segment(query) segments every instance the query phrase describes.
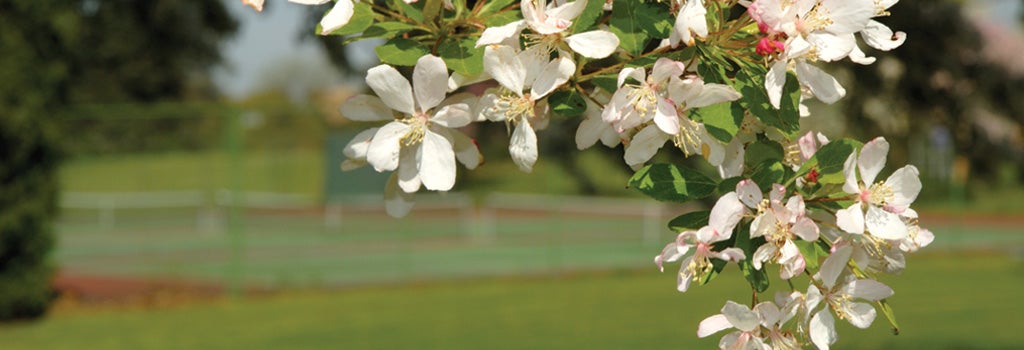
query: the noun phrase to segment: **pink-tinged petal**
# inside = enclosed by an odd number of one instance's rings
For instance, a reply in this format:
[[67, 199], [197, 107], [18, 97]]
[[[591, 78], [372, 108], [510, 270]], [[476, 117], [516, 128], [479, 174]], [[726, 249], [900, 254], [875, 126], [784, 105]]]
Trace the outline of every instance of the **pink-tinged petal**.
[[535, 101], [540, 99], [546, 96], [560, 86], [567, 82], [568, 80], [575, 72], [576, 67], [574, 62], [570, 59], [565, 57], [559, 57], [549, 62], [536, 78], [532, 85], [530, 98]]
[[442, 106], [430, 119], [431, 122], [446, 128], [457, 128], [462, 127], [471, 123], [473, 118], [468, 105], [459, 103]]
[[831, 289], [836, 285], [836, 281], [840, 275], [845, 269], [850, 259], [853, 249], [849, 246], [842, 246], [834, 252], [822, 263], [821, 268], [818, 274], [818, 278], [827, 288]]
[[845, 182], [843, 188], [844, 192], [852, 194], [860, 194], [860, 188], [857, 181], [856, 170], [857, 166], [856, 161], [857, 152], [852, 152], [844, 163], [843, 172], [845, 176]]
[[852, 296], [856, 298], [860, 298], [871, 301], [876, 301], [890, 297], [895, 293], [892, 289], [886, 285], [878, 281], [869, 279], [858, 279], [844, 285], [840, 293]]
[[816, 241], [819, 237], [820, 233], [819, 227], [809, 218], [804, 217], [799, 219], [798, 219], [791, 229], [795, 235], [803, 240], [810, 242]]
[[356, 95], [344, 101], [339, 108], [341, 115], [347, 119], [354, 121], [387, 121], [395, 119], [393, 111], [378, 98], [370, 95]]
[[709, 219], [709, 226], [715, 229], [719, 234], [727, 237], [731, 236], [732, 231], [740, 220], [746, 211], [744, 204], [740, 200], [736, 192], [729, 192], [721, 197], [712, 208]]
[[871, 186], [874, 182], [877, 176], [885, 166], [887, 155], [890, 147], [888, 142], [882, 137], [878, 137], [865, 144], [861, 150], [858, 160], [858, 167], [860, 171], [861, 178], [865, 186]]
[[654, 258], [655, 263], [661, 272], [665, 271], [662, 265], [666, 262], [674, 262], [686, 254], [690, 247], [687, 245], [680, 245], [676, 242], [672, 242], [667, 244], [659, 255]]
[[413, 97], [411, 87], [408, 81], [394, 68], [388, 65], [379, 65], [368, 70], [366, 80], [367, 83], [387, 106], [395, 110], [411, 115], [415, 114]]
[[681, 75], [685, 72], [685, 65], [682, 63], [668, 58], [662, 57], [655, 62], [652, 68], [651, 77], [653, 81], [660, 84], [660, 83], [668, 81], [672, 77], [677, 77]]
[[675, 135], [679, 133], [680, 130], [679, 121], [675, 107], [672, 103], [667, 100], [662, 98], [657, 98], [657, 107], [655, 115], [653, 119], [656, 125], [664, 132], [671, 135]]
[[428, 190], [441, 191], [447, 191], [451, 189], [455, 182], [456, 173], [455, 162], [456, 162], [453, 147], [449, 141], [441, 135], [427, 130], [418, 151], [417, 158], [419, 162], [419, 169], [423, 184]]
[[736, 192], [740, 200], [749, 208], [755, 209], [759, 206], [763, 199], [763, 195], [757, 184], [752, 179], [745, 179], [737, 183], [735, 192]]
[[587, 0], [576, 0], [578, 1], [569, 2], [553, 8], [546, 9], [545, 13], [548, 16], [570, 21], [579, 16], [586, 7]]
[[741, 249], [737, 248], [727, 248], [719, 252], [709, 254], [713, 257], [729, 262], [735, 262], [740, 261], [746, 259], [745, 253]]
[[856, 234], [863, 234], [865, 229], [865, 218], [864, 213], [861, 207], [861, 203], [858, 202], [845, 209], [838, 210], [836, 214], [836, 222], [840, 229], [846, 232]]
[[509, 142], [509, 150], [511, 158], [521, 171], [528, 173], [532, 171], [532, 168], [538, 158], [537, 141], [536, 133], [528, 121], [524, 119], [517, 124]]
[[769, 193], [769, 200], [774, 203], [781, 202], [784, 197], [786, 193], [786, 187], [780, 184], [772, 184], [772, 187]]
[[627, 145], [625, 150], [624, 157], [625, 162], [631, 167], [635, 167], [646, 162], [657, 153], [658, 150], [664, 146], [665, 142], [669, 140], [671, 136], [663, 132], [656, 125], [651, 125], [646, 127], [633, 136], [632, 142]]
[[750, 332], [758, 328], [760, 324], [760, 320], [757, 313], [750, 309], [748, 306], [739, 304], [728, 300], [721, 310], [722, 313], [732, 326], [742, 331]]
[[851, 324], [858, 328], [865, 329], [871, 325], [876, 316], [876, 311], [873, 306], [867, 303], [857, 302], [849, 303], [844, 311], [846, 320]]
[[[634, 80], [638, 83], [642, 83], [646, 81], [646, 75], [645, 71], [642, 67], [638, 68], [634, 67], [626, 67], [619, 72], [617, 79], [617, 87], [621, 88], [626, 82], [626, 79], [629, 78]], [[634, 89], [631, 86], [630, 89]]]
[[343, 150], [343, 154], [350, 159], [365, 161], [371, 140], [379, 129], [375, 127], [363, 131], [358, 134], [347, 144]]
[[864, 218], [865, 226], [872, 236], [889, 240], [900, 240], [908, 236], [908, 231], [905, 223], [900, 219], [898, 215], [887, 211], [874, 205], [870, 205]]
[[799, 138], [798, 143], [803, 159], [810, 159], [816, 152], [818, 148], [813, 131], [809, 131], [803, 136]]
[[526, 74], [526, 69], [518, 57], [514, 49], [508, 46], [500, 45], [490, 45], [485, 48], [484, 61], [484, 70], [504, 87], [509, 90], [521, 96], [525, 84]]
[[795, 195], [788, 200], [785, 207], [785, 211], [787, 212], [786, 218], [784, 222], [791, 223], [795, 223], [796, 219], [805, 215], [806, 213], [806, 207], [801, 195]]
[[338, 0], [333, 7], [320, 21], [321, 29], [320, 35], [327, 35], [336, 30], [346, 25], [351, 18], [354, 12], [354, 3], [350, 0]]
[[247, 5], [252, 7], [252, 8], [258, 12], [261, 12], [263, 8], [264, 2], [264, 0], [242, 0], [243, 5]]
[[725, 144], [724, 144], [712, 136], [707, 130], [703, 124], [698, 124], [698, 128], [696, 132], [701, 140], [701, 146], [700, 153], [708, 162], [711, 166], [719, 166], [725, 161]]
[[782, 91], [786, 81], [787, 64], [787, 60], [779, 60], [774, 64], [773, 64], [766, 76], [765, 86], [768, 94], [771, 105], [777, 109], [779, 109], [781, 104]]
[[721, 103], [738, 100], [742, 95], [730, 86], [721, 84], [715, 84], [704, 84], [698, 95], [690, 97], [686, 101], [686, 106], [688, 109], [699, 108]]
[[712, 243], [727, 239], [728, 238], [713, 228], [709, 226], [705, 226], [694, 232], [693, 236], [697, 242]]
[[422, 180], [420, 176], [419, 165], [417, 164], [418, 154], [421, 148], [418, 144], [412, 148], [403, 148], [400, 152], [400, 161], [396, 172], [398, 176], [398, 184], [402, 191], [409, 193], [414, 193], [418, 191], [422, 184]]
[[397, 122], [392, 122], [381, 127], [372, 139], [366, 154], [367, 162], [371, 164], [377, 172], [392, 171], [398, 168], [401, 145], [400, 140], [409, 130], [409, 126], [403, 123]]
[[826, 308], [816, 313], [811, 319], [809, 325], [809, 332], [812, 343], [820, 350], [829, 350], [830, 345], [834, 343], [839, 338], [835, 330], [835, 320], [827, 308]]
[[401, 190], [398, 185], [398, 173], [392, 173], [385, 185], [384, 196], [384, 202], [386, 211], [389, 216], [396, 217], [403, 217], [407, 215], [413, 207], [414, 201], [414, 195]]
[[585, 57], [596, 59], [604, 58], [610, 56], [617, 48], [619, 44], [619, 38], [609, 31], [603, 30], [596, 30], [568, 36], [565, 41], [573, 51]]
[[413, 77], [413, 87], [417, 103], [420, 111], [426, 111], [437, 106], [445, 99], [447, 91], [448, 75], [447, 66], [441, 58], [431, 55], [425, 55], [418, 59], [417, 63], [414, 68]]
[[755, 269], [760, 270], [765, 262], [769, 262], [777, 250], [774, 244], [769, 243], [765, 243], [758, 248], [753, 255], [751, 262]]
[[733, 328], [733, 326], [724, 314], [715, 314], [701, 321], [698, 327], [697, 335], [699, 338], [703, 338], [726, 329]]
[[906, 33], [902, 32], [894, 32], [887, 26], [877, 21], [871, 20], [867, 25], [860, 33], [865, 42], [870, 46], [878, 50], [887, 51], [897, 48], [903, 44], [906, 39]]
[[827, 104], [833, 104], [846, 95], [846, 91], [833, 76], [812, 65], [802, 61], [798, 61], [795, 67], [798, 79], [802, 85], [807, 86], [816, 98]]
[[526, 22], [523, 20], [519, 20], [500, 26], [486, 28], [476, 43], [476, 47], [479, 47], [487, 45], [503, 45], [510, 46], [519, 45], [518, 40], [520, 33], [526, 26]]
[[[332, 0], [289, 0], [289, 2], [305, 5], [318, 5], [327, 3], [331, 1]], [[261, 3], [264, 1], [258, 1]]]
[[907, 209], [914, 201], [920, 192], [922, 188], [918, 170], [914, 165], [908, 165], [897, 170], [884, 181], [892, 189], [894, 198], [886, 204], [894, 206], [901, 212]]
[[739, 137], [734, 137], [725, 147], [723, 156], [725, 160], [717, 167], [721, 178], [725, 179], [742, 175], [744, 164], [743, 164], [745, 152], [744, 145]]

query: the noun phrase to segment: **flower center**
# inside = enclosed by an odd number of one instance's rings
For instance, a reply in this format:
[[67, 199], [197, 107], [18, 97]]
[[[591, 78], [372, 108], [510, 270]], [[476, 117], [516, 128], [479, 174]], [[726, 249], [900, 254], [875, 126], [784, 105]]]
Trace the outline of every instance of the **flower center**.
[[686, 156], [699, 152], [706, 157], [710, 154], [710, 148], [703, 144], [698, 133], [699, 129], [699, 124], [687, 118], [679, 118], [680, 124], [679, 132], [672, 138], [674, 145], [683, 151]]
[[429, 116], [423, 112], [417, 112], [416, 114], [400, 120], [401, 122], [411, 126], [408, 132], [399, 139], [404, 146], [412, 146], [419, 143], [423, 140], [426, 130], [430, 123], [429, 120]]
[[805, 15], [805, 17], [796, 21], [797, 29], [805, 35], [815, 31], [821, 30], [833, 24], [834, 22], [830, 17], [830, 13], [828, 9], [822, 7], [820, 2]]
[[629, 101], [629, 105], [638, 113], [642, 120], [647, 120], [649, 115], [653, 113], [657, 107], [656, 91], [649, 86], [649, 85], [645, 84], [641, 86], [637, 86], [626, 94]]
[[517, 123], [526, 118], [534, 118], [534, 102], [527, 93], [522, 96], [517, 95], [509, 91], [505, 90], [492, 107], [490, 107], [492, 113], [498, 115], [504, 115], [506, 122]]
[[697, 281], [710, 272], [713, 266], [708, 257], [711, 248], [709, 244], [701, 242], [697, 244], [695, 253], [686, 269], [692, 278], [693, 281]]
[[894, 200], [895, 197], [892, 188], [883, 181], [880, 181], [865, 189], [863, 187], [860, 196], [861, 201], [873, 205], [882, 207]]

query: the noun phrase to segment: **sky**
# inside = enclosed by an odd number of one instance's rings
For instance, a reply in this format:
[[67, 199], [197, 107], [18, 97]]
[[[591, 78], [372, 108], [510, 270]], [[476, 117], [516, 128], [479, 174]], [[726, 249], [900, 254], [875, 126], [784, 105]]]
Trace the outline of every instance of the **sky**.
[[[312, 30], [315, 23], [307, 18], [308, 6], [290, 3], [284, 0], [268, 0], [264, 13], [258, 13], [247, 6], [243, 6], [240, 0], [223, 0], [240, 25], [238, 33], [222, 47], [226, 64], [214, 70], [214, 83], [230, 98], [242, 98], [269, 85], [286, 84], [290, 90], [321, 87], [343, 83], [342, 78], [330, 65], [321, 47], [312, 40], [300, 40], [302, 30]], [[1017, 14], [1021, 7], [1022, 0], [966, 0], [971, 15], [991, 18], [996, 21], [1014, 25], [1018, 20]], [[350, 58], [358, 65], [367, 68], [375, 64], [370, 42], [362, 42], [366, 50], [349, 50], [360, 54]]]

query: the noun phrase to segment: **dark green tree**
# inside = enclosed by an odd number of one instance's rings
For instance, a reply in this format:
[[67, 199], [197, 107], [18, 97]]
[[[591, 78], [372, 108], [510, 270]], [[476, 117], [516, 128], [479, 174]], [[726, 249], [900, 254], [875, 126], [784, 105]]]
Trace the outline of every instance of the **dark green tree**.
[[74, 112], [79, 105], [174, 100], [214, 95], [205, 78], [205, 68], [219, 61], [218, 43], [234, 31], [236, 24], [219, 0], [188, 1], [166, 0], [141, 1], [123, 0], [9, 0], [0, 2], [0, 95], [0, 319], [30, 318], [43, 314], [54, 295], [50, 285], [54, 267], [49, 255], [55, 243], [51, 223], [57, 213], [58, 185], [57, 173], [59, 161], [67, 148], [65, 142], [89, 132], [88, 128], [60, 128], [59, 118]]

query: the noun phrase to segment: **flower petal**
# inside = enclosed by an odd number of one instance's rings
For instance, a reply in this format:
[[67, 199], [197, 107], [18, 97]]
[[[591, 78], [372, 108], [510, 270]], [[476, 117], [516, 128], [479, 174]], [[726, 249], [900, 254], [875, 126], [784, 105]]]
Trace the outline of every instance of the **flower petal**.
[[697, 335], [700, 339], [726, 329], [733, 328], [733, 326], [724, 314], [715, 314], [701, 321], [698, 327]]
[[918, 169], [912, 165], [908, 165], [899, 169], [887, 178], [885, 182], [893, 191], [893, 199], [887, 204], [897, 207], [899, 211], [906, 210], [914, 201], [920, 192], [922, 187], [919, 177]]
[[363, 131], [354, 136], [344, 148], [343, 150], [343, 154], [350, 159], [361, 160], [365, 161], [371, 140], [379, 129], [380, 128], [374, 127]]
[[857, 162], [861, 178], [865, 186], [871, 186], [874, 182], [877, 176], [885, 166], [887, 154], [889, 150], [889, 143], [882, 137], [878, 137], [865, 144], [862, 148]]
[[849, 323], [859, 328], [864, 329], [868, 328], [873, 322], [876, 316], [876, 310], [870, 304], [861, 302], [855, 302], [848, 305], [845, 311], [845, 317]]
[[575, 72], [576, 67], [574, 62], [570, 59], [566, 57], [559, 57], [549, 62], [539, 74], [536, 78], [532, 85], [530, 98], [535, 101], [540, 99], [547, 95], [566, 82]]
[[456, 173], [455, 162], [455, 155], [451, 143], [441, 135], [428, 130], [424, 134], [421, 146], [418, 149], [417, 160], [419, 163], [419, 171], [423, 184], [428, 190], [441, 191], [447, 191], [451, 189], [455, 182]]
[[844, 192], [852, 194], [860, 194], [856, 171], [857, 167], [856, 160], [856, 152], [852, 152], [844, 163], [843, 172], [845, 176], [845, 182], [843, 188]]
[[722, 315], [724, 315], [731, 325], [742, 331], [750, 332], [759, 327], [760, 321], [758, 314], [745, 305], [738, 304], [730, 300], [726, 302], [726, 305], [721, 309]]
[[398, 175], [398, 185], [405, 193], [414, 193], [418, 191], [422, 185], [422, 181], [420, 174], [419, 165], [417, 164], [418, 154], [421, 150], [420, 144], [413, 147], [415, 148], [403, 148], [400, 152], [400, 158], [398, 167], [396, 172]]
[[835, 328], [833, 316], [829, 313], [828, 308], [825, 308], [816, 313], [811, 319], [809, 325], [811, 342], [820, 350], [829, 350], [829, 346], [835, 342], [838, 338]]
[[320, 35], [327, 35], [336, 30], [346, 25], [351, 18], [354, 12], [354, 3], [350, 0], [338, 0], [333, 7], [320, 21], [321, 29]]
[[456, 103], [443, 106], [430, 119], [430, 121], [446, 128], [458, 128], [469, 124], [473, 118], [470, 111], [470, 107], [463, 103]]
[[754, 253], [751, 261], [753, 265], [756, 270], [760, 270], [762, 267], [764, 262], [768, 262], [775, 253], [777, 249], [774, 245], [775, 244], [767, 243], [760, 246]]
[[412, 90], [409, 82], [394, 68], [388, 65], [379, 65], [368, 70], [366, 80], [367, 83], [387, 106], [395, 110], [411, 115], [415, 114]]
[[480, 36], [475, 46], [478, 48], [487, 45], [500, 45], [509, 46], [518, 45], [518, 38], [521, 32], [526, 26], [526, 22], [523, 20], [518, 20], [501, 26], [493, 27], [488, 27]]
[[523, 119], [517, 124], [509, 142], [509, 149], [510, 155], [521, 171], [528, 173], [532, 171], [532, 167], [538, 159], [537, 138], [534, 130], [527, 120]]
[[864, 218], [866, 230], [876, 237], [891, 240], [897, 240], [904, 239], [909, 234], [905, 223], [899, 218], [898, 214], [894, 214], [874, 205], [870, 205]]
[[846, 90], [841, 86], [835, 78], [822, 70], [812, 65], [802, 61], [798, 61], [795, 67], [798, 79], [802, 85], [807, 86], [817, 99], [825, 103], [830, 104], [834, 103], [846, 95]]
[[413, 207], [414, 201], [414, 194], [403, 191], [398, 186], [398, 173], [392, 173], [385, 185], [384, 196], [384, 202], [386, 211], [389, 216], [396, 217], [403, 217], [407, 215]]
[[663, 98], [662, 98], [657, 98], [657, 106], [653, 119], [656, 125], [664, 132], [671, 135], [675, 135], [679, 133], [680, 129], [679, 120], [675, 106], [668, 100]]
[[671, 136], [663, 132], [655, 125], [649, 125], [641, 130], [635, 135], [630, 143], [625, 147], [624, 159], [627, 165], [634, 167], [638, 166], [646, 162], [654, 156], [660, 148], [664, 146], [665, 142], [669, 140]]
[[842, 246], [834, 252], [822, 263], [821, 268], [818, 274], [818, 278], [826, 287], [830, 289], [835, 286], [837, 279], [846, 267], [850, 259], [853, 249], [849, 246]]
[[838, 210], [836, 214], [836, 222], [840, 229], [848, 233], [863, 234], [865, 229], [864, 217], [864, 213], [861, 207], [861, 202], [858, 202], [845, 209]]
[[598, 59], [608, 57], [615, 51], [619, 44], [619, 38], [611, 32], [606, 30], [596, 30], [572, 35], [564, 39], [573, 51], [585, 57], [589, 58]]
[[740, 200], [736, 192], [729, 192], [721, 197], [712, 208], [709, 219], [709, 226], [717, 231], [718, 235], [723, 235], [727, 237], [731, 236], [732, 231], [743, 216], [746, 211], [744, 204]]
[[418, 59], [413, 71], [413, 87], [417, 103], [420, 111], [426, 111], [439, 105], [445, 98], [447, 90], [448, 76], [447, 66], [441, 58], [431, 55], [425, 55]]
[[886, 285], [878, 281], [869, 279], [858, 279], [845, 285], [841, 293], [850, 295], [856, 298], [860, 298], [871, 301], [876, 301], [890, 297], [894, 294], [894, 291]]
[[457, 160], [470, 170], [474, 169], [481, 164], [483, 160], [483, 156], [475, 142], [470, 138], [461, 132], [452, 130], [442, 130], [446, 133], [443, 133], [452, 143]]
[[355, 95], [346, 100], [339, 108], [341, 115], [347, 119], [354, 121], [387, 121], [395, 119], [393, 111], [378, 98], [374, 96], [366, 95]]
[[392, 122], [381, 127], [372, 139], [366, 154], [366, 159], [378, 172], [391, 171], [395, 170], [398, 166], [399, 162], [399, 155], [401, 147], [400, 139], [409, 131], [409, 126], [403, 123], [397, 122]]
[[727, 85], [711, 83], [713, 84], [704, 84], [699, 94], [693, 96], [686, 100], [686, 106], [688, 109], [704, 107], [725, 102], [734, 101], [740, 98], [741, 94], [731, 87]]
[[867, 25], [860, 33], [866, 44], [878, 50], [887, 51], [897, 48], [905, 42], [906, 38], [906, 33], [902, 32], [893, 32], [888, 26], [876, 21], [870, 20]]
[[780, 109], [781, 101], [782, 91], [786, 81], [787, 64], [786, 60], [779, 60], [774, 64], [773, 64], [766, 76], [765, 84], [767, 92], [771, 105], [777, 109]]
[[792, 227], [791, 230], [795, 235], [803, 240], [810, 242], [816, 241], [819, 237], [820, 231], [818, 226], [811, 219], [804, 217], [800, 217]]
[[761, 203], [763, 199], [763, 195], [757, 184], [752, 179], [745, 179], [737, 183], [735, 191], [738, 195], [739, 199], [749, 208], [756, 209]]
[[526, 70], [514, 49], [508, 46], [500, 45], [490, 45], [485, 48], [484, 61], [484, 70], [504, 87], [509, 90], [521, 96], [524, 85], [525, 87]]

